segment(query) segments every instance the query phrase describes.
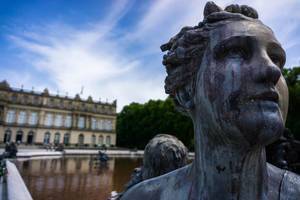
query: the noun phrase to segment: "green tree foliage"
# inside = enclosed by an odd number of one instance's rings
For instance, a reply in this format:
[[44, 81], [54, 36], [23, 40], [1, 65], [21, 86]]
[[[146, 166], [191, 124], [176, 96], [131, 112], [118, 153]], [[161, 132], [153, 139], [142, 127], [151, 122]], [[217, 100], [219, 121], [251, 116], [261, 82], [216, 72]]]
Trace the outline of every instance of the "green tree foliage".
[[286, 125], [287, 129], [288, 127], [294, 135], [296, 139], [300, 140], [300, 67], [295, 67], [291, 69], [284, 69], [283, 73], [287, 83], [289, 90], [289, 107]]
[[164, 101], [160, 100], [151, 100], [144, 104], [132, 103], [129, 105], [124, 107], [122, 111], [118, 114], [117, 121], [117, 145], [121, 147], [144, 149], [145, 145], [157, 134], [163, 133], [168, 134], [174, 135], [179, 139], [191, 150], [193, 149], [193, 126], [191, 120], [187, 117], [183, 115], [176, 111], [172, 100], [168, 98]]
[[[178, 138], [191, 150], [193, 150], [194, 143], [193, 136], [193, 126], [190, 119], [176, 111], [172, 100], [168, 98], [164, 101], [160, 100], [155, 101], [151, 100], [144, 104], [132, 103], [129, 105], [124, 107], [122, 111], [118, 114], [117, 121], [117, 145], [121, 147], [136, 148], [143, 149], [150, 139], [154, 137], [156, 134], [165, 133], [174, 135]], [[291, 69], [284, 69], [283, 73], [288, 85], [289, 91], [289, 108], [286, 126], [287, 126], [299, 141], [300, 139], [300, 67], [295, 67]]]

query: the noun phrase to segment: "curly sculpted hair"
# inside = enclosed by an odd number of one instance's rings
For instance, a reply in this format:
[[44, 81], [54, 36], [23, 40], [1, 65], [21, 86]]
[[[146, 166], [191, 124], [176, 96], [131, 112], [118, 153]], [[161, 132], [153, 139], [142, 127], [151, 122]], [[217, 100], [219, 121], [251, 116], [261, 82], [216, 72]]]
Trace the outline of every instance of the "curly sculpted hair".
[[178, 107], [178, 103], [176, 99], [176, 92], [187, 84], [191, 84], [193, 92], [195, 87], [195, 78], [203, 57], [205, 50], [209, 43], [209, 32], [214, 29], [229, 22], [245, 20], [261, 23], [258, 19], [258, 15], [256, 10], [246, 5], [229, 5], [223, 10], [214, 3], [212, 2], [207, 2], [204, 11], [204, 19], [197, 26], [191, 27], [185, 27], [180, 30], [180, 32], [173, 37], [165, 44], [161, 45], [161, 51], [168, 51], [163, 57], [163, 64], [166, 68], [167, 74], [165, 81], [165, 91], [174, 101]]

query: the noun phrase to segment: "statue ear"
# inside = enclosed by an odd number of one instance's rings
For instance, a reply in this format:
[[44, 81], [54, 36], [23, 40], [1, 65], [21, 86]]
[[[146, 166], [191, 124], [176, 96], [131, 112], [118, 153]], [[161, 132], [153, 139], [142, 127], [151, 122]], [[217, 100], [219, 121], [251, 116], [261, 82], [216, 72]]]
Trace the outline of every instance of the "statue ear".
[[194, 106], [194, 100], [192, 91], [191, 86], [188, 85], [182, 88], [177, 90], [176, 95], [177, 102], [181, 108], [182, 107], [185, 111], [187, 111], [191, 110]]

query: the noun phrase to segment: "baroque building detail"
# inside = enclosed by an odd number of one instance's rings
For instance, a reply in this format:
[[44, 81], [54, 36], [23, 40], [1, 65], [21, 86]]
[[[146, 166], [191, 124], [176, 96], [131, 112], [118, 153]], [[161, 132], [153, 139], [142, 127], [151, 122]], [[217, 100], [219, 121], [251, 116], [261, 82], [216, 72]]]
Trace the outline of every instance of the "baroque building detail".
[[27, 91], [22, 89], [12, 88], [5, 80], [0, 83], [0, 143], [11, 142], [15, 142], [21, 144], [35, 145], [52, 144], [63, 144], [67, 146], [77, 146], [94, 147], [106, 145], [107, 146], [114, 146], [116, 143], [116, 135], [115, 131], [116, 121], [116, 99], [113, 103], [96, 102], [90, 97], [86, 100], [82, 100], [78, 94], [74, 98], [51, 95], [47, 88], [42, 92]]

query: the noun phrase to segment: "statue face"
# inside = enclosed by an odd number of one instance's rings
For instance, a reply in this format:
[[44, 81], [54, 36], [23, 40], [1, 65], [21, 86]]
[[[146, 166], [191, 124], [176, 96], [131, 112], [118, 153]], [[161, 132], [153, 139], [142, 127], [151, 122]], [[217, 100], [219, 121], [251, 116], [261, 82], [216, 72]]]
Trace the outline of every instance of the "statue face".
[[288, 96], [286, 84], [281, 74], [281, 70], [285, 62], [285, 53], [281, 46], [269, 28], [260, 23], [247, 21], [239, 21], [229, 23], [217, 28], [210, 33], [210, 43], [207, 48], [197, 75], [195, 102], [196, 116], [202, 118], [202, 121], [209, 127], [220, 129], [226, 134], [221, 136], [227, 139], [227, 141], [239, 143], [243, 141], [251, 145], [265, 145], [279, 137], [283, 130], [287, 109], [287, 102]]

